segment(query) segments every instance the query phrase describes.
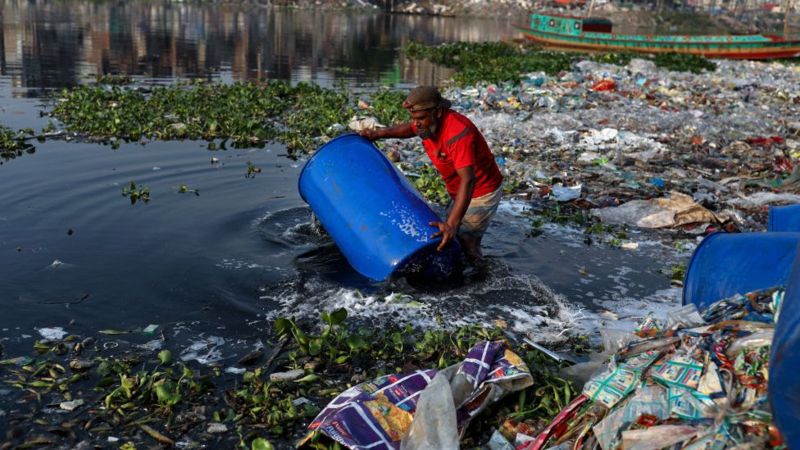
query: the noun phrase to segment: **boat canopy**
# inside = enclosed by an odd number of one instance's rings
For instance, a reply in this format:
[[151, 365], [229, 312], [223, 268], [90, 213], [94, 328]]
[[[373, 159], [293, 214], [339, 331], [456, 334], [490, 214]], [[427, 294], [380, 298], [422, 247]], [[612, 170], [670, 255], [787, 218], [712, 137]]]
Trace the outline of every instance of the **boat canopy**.
[[588, 32], [611, 33], [613, 24], [609, 19], [591, 17], [587, 18], [538, 14], [531, 14], [531, 21], [530, 28], [537, 31], [548, 33], [552, 33], [568, 35], [579, 35], [584, 32]]
[[587, 32], [612, 33], [613, 24], [610, 20], [602, 18], [586, 18], [582, 20], [582, 31]]

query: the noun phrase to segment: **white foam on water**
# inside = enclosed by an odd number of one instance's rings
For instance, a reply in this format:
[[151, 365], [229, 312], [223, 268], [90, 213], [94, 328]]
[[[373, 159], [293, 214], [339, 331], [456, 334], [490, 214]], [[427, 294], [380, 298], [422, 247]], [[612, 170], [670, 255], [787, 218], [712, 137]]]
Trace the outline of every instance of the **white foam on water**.
[[605, 327], [612, 326], [616, 329], [631, 331], [647, 316], [651, 315], [655, 318], [666, 321], [668, 312], [681, 307], [682, 288], [672, 287], [666, 289], [658, 290], [649, 295], [639, 298], [622, 296], [610, 300], [594, 301], [598, 308], [598, 312], [587, 312], [583, 320], [587, 329], [592, 328], [598, 330]]
[[48, 328], [42, 328], [36, 329], [43, 338], [50, 340], [60, 340], [68, 334], [62, 327], [52, 327]]
[[320, 282], [312, 282], [301, 290], [294, 286], [288, 287], [285, 292], [262, 297], [278, 304], [277, 308], [266, 314], [267, 322], [279, 317], [291, 317], [319, 322], [320, 311], [330, 311], [340, 308], [347, 309], [349, 320], [364, 320], [376, 326], [386, 323], [401, 326], [409, 324], [418, 329], [444, 328], [450, 329], [458, 326], [476, 324], [492, 326], [499, 320], [507, 323], [510, 330], [527, 336], [540, 342], [562, 342], [574, 331], [583, 331], [583, 308], [570, 303], [562, 296], [556, 294], [536, 277], [524, 275], [496, 277], [484, 283], [462, 286], [443, 293], [410, 295], [397, 293], [365, 295], [358, 290], [336, 286], [325, 286]]
[[73, 264], [65, 263], [57, 259], [55, 259], [48, 267], [47, 265], [48, 268], [54, 270], [58, 270], [70, 268], [74, 267], [74, 265]]
[[612, 280], [614, 284], [610, 288], [610, 290], [619, 296], [624, 298], [629, 293], [630, 279], [627, 275], [636, 272], [632, 268], [625, 266], [618, 266], [616, 272], [609, 275], [607, 277]]
[[139, 345], [140, 348], [146, 349], [152, 351], [160, 350], [163, 346], [163, 341], [160, 339], [155, 339], [150, 341], [149, 341], [144, 344]]
[[498, 206], [498, 213], [502, 214], [506, 214], [518, 218], [523, 217], [530, 209], [530, 202], [514, 199], [509, 199], [507, 200], [503, 199]]
[[265, 266], [256, 263], [248, 262], [243, 260], [237, 259], [230, 259], [226, 258], [221, 261], [215, 265], [216, 267], [228, 270], [255, 269], [265, 268]]
[[431, 327], [436, 325], [435, 319], [431, 311], [430, 305], [415, 300], [409, 296], [393, 293], [386, 295], [365, 295], [354, 289], [337, 287], [333, 288], [312, 289], [308, 292], [301, 293], [289, 292], [277, 296], [267, 295], [261, 298], [277, 302], [281, 307], [266, 314], [267, 320], [270, 321], [282, 316], [286, 317], [305, 318], [318, 320], [321, 311], [331, 311], [341, 308], [346, 308], [349, 317], [355, 317], [365, 319], [383, 319], [395, 317], [402, 323], [404, 318], [418, 326], [425, 327]]
[[272, 211], [266, 211], [264, 214], [252, 220], [251, 225], [254, 228], [256, 228], [265, 222], [276, 213]]
[[200, 337], [192, 342], [190, 345], [181, 352], [180, 359], [185, 362], [191, 360], [195, 360], [201, 364], [206, 365], [215, 363], [223, 359], [221, 347], [225, 344], [224, 338], [217, 336], [211, 335], [207, 337]]
[[[451, 328], [462, 325], [479, 324], [491, 326], [498, 320], [505, 321], [512, 332], [525, 335], [536, 342], [560, 342], [575, 334], [597, 335], [598, 330], [610, 326], [632, 329], [650, 312], [659, 317], [665, 317], [667, 311], [679, 305], [680, 289], [667, 289], [650, 293], [637, 279], [637, 269], [620, 264], [610, 275], [585, 274], [574, 278], [576, 284], [585, 286], [584, 299], [588, 299], [588, 308], [555, 293], [537, 277], [525, 274], [501, 275], [494, 273], [487, 282], [458, 287], [446, 292], [398, 294], [388, 288], [368, 293], [313, 277], [290, 281], [284, 287], [263, 292], [259, 298], [273, 304], [265, 315], [265, 322], [270, 323], [277, 317], [292, 317], [320, 323], [320, 312], [346, 308], [351, 321], [364, 321], [374, 326], [410, 324], [416, 328]], [[531, 216], [529, 201], [505, 198], [499, 205], [498, 221], [525, 228]], [[568, 247], [584, 248], [585, 232], [582, 228], [566, 224], [544, 223], [541, 228], [544, 234]], [[633, 230], [627, 241], [638, 243], [637, 251], [669, 258], [681, 255], [674, 247]], [[281, 236], [291, 241], [309, 242], [308, 223], [300, 223], [296, 220], [281, 220], [287, 226]], [[229, 269], [253, 269], [261, 266], [227, 258], [217, 266]], [[395, 222], [410, 237], [420, 233], [415, 224]], [[256, 221], [259, 226], [275, 218], [271, 212]], [[603, 259], [595, 262], [599, 266], [613, 266], [619, 263]], [[406, 286], [399, 291], [412, 292]], [[405, 217], [402, 213], [394, 219]], [[498, 272], [509, 272], [501, 268]]]

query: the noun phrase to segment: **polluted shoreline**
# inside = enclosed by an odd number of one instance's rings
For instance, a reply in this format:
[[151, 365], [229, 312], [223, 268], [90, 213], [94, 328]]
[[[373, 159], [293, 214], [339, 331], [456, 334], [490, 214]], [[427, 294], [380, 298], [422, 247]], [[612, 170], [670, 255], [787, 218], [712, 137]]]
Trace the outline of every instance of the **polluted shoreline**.
[[[704, 237], [716, 231], [763, 231], [769, 206], [797, 201], [799, 124], [791, 121], [800, 106], [798, 65], [716, 61], [692, 71], [671, 71], [648, 59], [614, 55], [594, 57], [538, 54], [538, 50], [483, 48], [467, 45], [417, 51], [446, 65], [463, 64], [467, 54], [486, 59], [487, 72], [463, 74], [444, 92], [456, 109], [472, 118], [488, 139], [506, 177], [507, 196], [528, 205], [532, 232], [542, 232], [553, 224], [575, 228], [585, 240], [623, 252], [641, 252], [646, 239], [685, 256]], [[265, 343], [230, 365], [196, 365], [192, 356], [211, 355], [221, 342], [213, 336], [180, 349], [165, 344], [176, 338], [175, 330], [155, 325], [137, 330], [102, 330], [95, 336], [72, 336], [60, 329], [41, 331], [31, 355], [2, 355], [3, 405], [0, 420], [11, 433], [2, 448], [95, 448], [144, 448], [157, 444], [189, 449], [212, 445], [251, 448], [290, 448], [328, 401], [346, 389], [379, 376], [430, 368], [443, 369], [466, 357], [475, 343], [504, 339], [532, 372], [533, 385], [511, 394], [470, 424], [463, 445], [483, 446], [509, 416], [527, 425], [507, 435], [535, 433], [581, 394], [557, 372], [566, 364], [546, 352], [553, 350], [585, 358], [600, 348], [577, 332], [560, 341], [535, 340], [551, 346], [543, 350], [530, 344], [510, 323], [421, 330], [398, 327], [376, 335], [339, 308], [296, 321], [275, 315], [264, 320]], [[38, 138], [86, 139], [109, 143], [166, 139], [207, 139], [211, 148], [258, 145], [278, 138], [298, 159], [336, 135], [365, 126], [387, 125], [406, 118], [400, 104], [404, 91], [381, 90], [371, 95], [358, 95], [306, 85], [239, 83], [232, 85], [193, 83], [163, 88], [140, 87], [114, 78], [63, 92], [51, 111], [53, 127], [39, 132], [8, 130], [3, 135], [15, 157], [23, 157]], [[440, 184], [413, 142], [387, 141], [380, 146], [430, 201], [445, 201]], [[511, 80], [475, 81], [497, 74], [496, 67], [520, 69]], [[639, 337], [656, 337], [672, 328], [666, 325], [637, 330]], [[680, 285], [684, 269], [677, 267], [667, 276]], [[233, 101], [242, 115], [225, 121]], [[328, 441], [307, 443], [312, 448], [336, 447]], [[394, 298], [412, 308], [419, 299]], [[144, 342], [127, 343], [130, 334], [141, 335]], [[243, 175], [260, 176], [256, 166]], [[648, 353], [648, 367], [658, 358]], [[31, 422], [37, 432], [28, 436]]]

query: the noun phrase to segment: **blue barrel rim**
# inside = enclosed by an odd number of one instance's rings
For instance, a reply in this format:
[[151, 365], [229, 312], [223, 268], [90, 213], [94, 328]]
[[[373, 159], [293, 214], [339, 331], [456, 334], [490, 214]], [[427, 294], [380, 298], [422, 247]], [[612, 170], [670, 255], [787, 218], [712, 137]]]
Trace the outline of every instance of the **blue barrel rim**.
[[[759, 240], [764, 239], [778, 242], [785, 245], [777, 246], [773, 245], [763, 246], [757, 246], [758, 250], [775, 249], [780, 257], [789, 257], [791, 253], [789, 250], [796, 251], [795, 247], [800, 241], [800, 232], [782, 231], [778, 232], [758, 232], [736, 233], [719, 232], [709, 235], [696, 247], [687, 267], [682, 292], [681, 305], [692, 303], [696, 305], [700, 311], [704, 310], [710, 303], [737, 294], [743, 294], [758, 289], [772, 287], [780, 283], [769, 283], [761, 285], [745, 282], [736, 282], [740, 291], [724, 293], [714, 291], [715, 297], [704, 298], [711, 294], [702, 287], [707, 285], [706, 281], [708, 267], [704, 267], [705, 263], [705, 253], [714, 254], [716, 250], [704, 248], [713, 245], [722, 245], [722, 249], [731, 247], [728, 242], [716, 243], [720, 239], [731, 239], [740, 240], [745, 245], [754, 246]], [[769, 280], [779, 281], [789, 275], [788, 271], [793, 260], [784, 261], [779, 265], [772, 264], [768, 275], [761, 273], [756, 279], [763, 282], [759, 277], [765, 277]], [[786, 273], [780, 272], [781, 268], [786, 268]], [[703, 298], [697, 295], [705, 291]], [[752, 278], [743, 278], [739, 279], [750, 280]], [[731, 271], [722, 270], [723, 273]], [[703, 260], [699, 260], [702, 254]]]
[[[796, 426], [800, 418], [797, 414], [800, 409], [796, 408], [792, 411], [788, 410], [784, 406], [796, 404], [797, 394], [792, 395], [792, 388], [797, 388], [800, 384], [796, 382], [783, 390], [776, 389], [777, 384], [788, 379], [795, 379], [794, 374], [800, 359], [797, 353], [787, 356], [788, 362], [781, 353], [798, 340], [799, 335], [797, 325], [800, 320], [800, 314], [795, 313], [791, 317], [789, 311], [784, 311], [787, 304], [800, 295], [793, 295], [795, 291], [800, 291], [800, 255], [800, 244], [797, 245], [797, 252], [790, 271], [790, 275], [784, 287], [784, 298], [781, 307], [781, 314], [778, 321], [775, 325], [774, 336], [770, 351], [770, 359], [768, 393], [768, 400], [773, 416], [773, 422], [780, 431], [787, 448], [800, 448], [800, 432], [796, 431]], [[794, 337], [795, 342], [791, 342]]]
[[783, 205], [770, 205], [768, 210], [767, 227], [767, 232], [800, 232], [800, 203], [791, 203]]
[[774, 205], [770, 205], [768, 210], [767, 229], [768, 232], [773, 232], [774, 230], [775, 223], [774, 222], [774, 211], [776, 207]]
[[[344, 138], [349, 138], [361, 136], [354, 132], [349, 132], [336, 137], [332, 139], [325, 143], [313, 153], [303, 165], [297, 180], [297, 189], [300, 196], [304, 202], [308, 203], [307, 199], [304, 196], [300, 187], [302, 178], [306, 172], [308, 166], [317, 156], [320, 152], [329, 146], [329, 144], [333, 143], [340, 140], [344, 140]], [[370, 141], [374, 150], [380, 152], [374, 144], [374, 143]]]
[[707, 236], [706, 236], [694, 250], [688, 264], [687, 263], [686, 271], [683, 282], [681, 305], [686, 305], [688, 291], [690, 286], [689, 279], [690, 275], [693, 273], [692, 268], [693, 264], [697, 263], [698, 257], [701, 248], [706, 245], [712, 240], [717, 238], [718, 236], [728, 234], [723, 232], [717, 232]]

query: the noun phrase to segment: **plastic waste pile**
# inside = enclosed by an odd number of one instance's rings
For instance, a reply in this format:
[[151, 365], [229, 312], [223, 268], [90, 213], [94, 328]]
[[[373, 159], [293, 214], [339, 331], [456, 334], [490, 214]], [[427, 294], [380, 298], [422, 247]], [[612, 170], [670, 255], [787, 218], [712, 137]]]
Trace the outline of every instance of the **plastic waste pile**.
[[[664, 323], [648, 316], [612, 356], [606, 366], [585, 383], [582, 393], [539, 433], [532, 433], [523, 426], [506, 425], [501, 432], [507, 440], [501, 440], [496, 433], [490, 445], [493, 449], [514, 448], [518, 450], [617, 449], [662, 449], [782, 448], [782, 439], [773, 422], [767, 395], [770, 349], [784, 291], [777, 287], [720, 300], [707, 308], [701, 316], [691, 304], [673, 312]], [[579, 364], [569, 369], [575, 374], [582, 370]]]
[[297, 445], [302, 446], [318, 432], [351, 449], [410, 450], [456, 449], [460, 438], [473, 418], [487, 407], [507, 394], [531, 386], [533, 382], [530, 372], [522, 359], [502, 342], [483, 341], [473, 346], [463, 361], [439, 371], [434, 369], [414, 371], [410, 373], [385, 375], [372, 381], [357, 385], [340, 394], [326, 406], [307, 428], [312, 432]]
[[[600, 220], [647, 228], [680, 229], [697, 235], [720, 229], [763, 230], [767, 205], [800, 202], [800, 66], [756, 62], [718, 61], [716, 71], [698, 74], [666, 71], [650, 61], [634, 59], [625, 67], [585, 60], [574, 64], [572, 70], [553, 76], [533, 72], [517, 84], [453, 88], [445, 93], [457, 109], [472, 118], [487, 138], [508, 180], [519, 195], [541, 201], [566, 203], [582, 209], [591, 209]], [[387, 142], [385, 149], [408, 172], [427, 161], [414, 140]], [[674, 200], [673, 191], [684, 194], [676, 211], [653, 203]], [[672, 219], [687, 207], [702, 213], [690, 221]], [[616, 207], [638, 199], [637, 212]]]

